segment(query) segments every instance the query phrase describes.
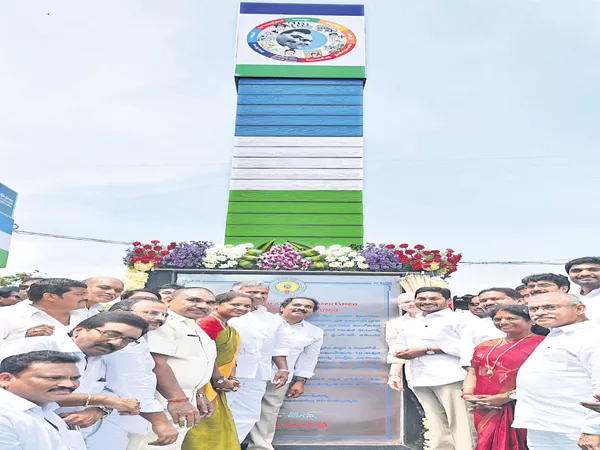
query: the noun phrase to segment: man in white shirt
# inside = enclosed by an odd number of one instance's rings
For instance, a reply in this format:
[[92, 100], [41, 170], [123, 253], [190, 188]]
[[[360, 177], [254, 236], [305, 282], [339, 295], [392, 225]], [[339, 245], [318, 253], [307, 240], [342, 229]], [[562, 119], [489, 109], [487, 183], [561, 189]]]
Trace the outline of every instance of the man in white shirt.
[[[86, 440], [87, 450], [125, 450], [128, 444], [130, 434], [139, 434], [144, 435], [152, 431], [158, 438], [149, 445], [167, 445], [176, 441], [178, 432], [165, 416], [162, 404], [155, 398], [156, 384], [156, 376], [153, 371], [155, 365], [147, 344], [147, 334], [139, 338], [139, 344], [131, 344], [119, 351], [103, 357], [106, 367], [107, 390], [121, 397], [135, 397], [140, 403], [140, 416], [111, 414], [104, 419], [98, 431]], [[108, 312], [129, 312], [147, 321], [149, 326], [148, 331], [156, 330], [164, 324], [168, 316], [167, 305], [155, 297], [132, 297], [115, 303]]]
[[[59, 278], [50, 278], [38, 281], [30, 287], [28, 294], [32, 304], [21, 303], [3, 308], [0, 317], [0, 342], [7, 341], [29, 337], [50, 336], [57, 330], [64, 334], [70, 330], [85, 317], [78, 312], [85, 311], [88, 296], [86, 284], [78, 281]], [[7, 342], [2, 342], [3, 346]]]
[[406, 322], [415, 318], [420, 311], [415, 304], [415, 292], [404, 292], [398, 296], [397, 301], [399, 307], [402, 315], [387, 322], [385, 326], [385, 337], [388, 348], [388, 352], [387, 361], [390, 366], [388, 385], [393, 389], [399, 391], [403, 390], [402, 372], [405, 361], [395, 357], [392, 351], [396, 344], [397, 337]]
[[62, 408], [58, 411], [68, 425], [82, 428], [82, 434], [87, 437], [95, 432], [99, 426], [98, 422], [114, 409], [128, 413], [139, 414], [139, 402], [132, 398], [120, 398], [113, 395], [106, 395], [107, 373], [103, 356], [121, 349], [133, 342], [137, 342], [149, 325], [145, 321], [130, 313], [103, 313], [83, 321], [74, 328], [71, 337], [59, 334], [48, 336], [28, 338], [11, 341], [3, 350], [1, 358], [36, 351], [47, 350], [64, 352], [76, 354], [80, 359], [78, 365], [81, 376], [80, 385], [71, 396], [58, 402]]
[[87, 284], [88, 294], [88, 302], [87, 307], [89, 316], [96, 314], [109, 307], [116, 302], [118, 298], [124, 290], [124, 285], [122, 281], [113, 277], [92, 277], [83, 281]]
[[600, 326], [585, 317], [586, 307], [577, 296], [560, 292], [554, 292], [535, 295], [530, 298], [528, 306], [532, 320], [540, 325], [551, 329], [550, 333], [540, 344], [520, 368], [516, 379], [516, 406], [513, 427], [528, 429], [528, 445], [530, 450], [569, 450], [578, 448], [589, 449], [600, 449], [600, 415], [583, 407], [579, 402], [594, 401], [593, 395], [600, 391]]
[[590, 319], [600, 322], [600, 257], [583, 257], [566, 262], [565, 269], [572, 282], [579, 286], [579, 289], [573, 289], [572, 293], [580, 297], [586, 306], [586, 316]]
[[395, 356], [408, 361], [406, 367], [408, 384], [422, 405], [429, 424], [431, 439], [430, 449], [435, 450], [472, 450], [474, 446], [472, 440], [466, 403], [461, 397], [462, 384], [467, 372], [458, 364], [461, 353], [461, 337], [471, 318], [468, 314], [454, 312], [447, 307], [451, 294], [447, 288], [424, 287], [417, 290], [415, 294], [415, 304], [422, 312], [412, 320], [408, 321], [398, 335], [395, 349]]
[[69, 430], [64, 421], [53, 412], [58, 406], [55, 402], [65, 399], [79, 386], [80, 374], [76, 364], [80, 361], [76, 355], [50, 351], [40, 351], [8, 357], [0, 363], [0, 449], [5, 450], [85, 450], [83, 439], [78, 432]]
[[[323, 342], [323, 330], [309, 323], [304, 320], [318, 310], [319, 305], [317, 301], [310, 298], [298, 297], [285, 299], [280, 306], [280, 317], [288, 332], [290, 345], [287, 361], [290, 372], [288, 383], [292, 385], [288, 389], [282, 388], [276, 389], [274, 383], [267, 383], [266, 392], [262, 399], [260, 419], [249, 433], [247, 450], [274, 450], [272, 443], [275, 434], [278, 415], [287, 394], [287, 398], [298, 398], [303, 394], [305, 382], [313, 376]], [[277, 373], [277, 368], [273, 366], [273, 374]]]
[[[216, 358], [216, 344], [197, 324], [197, 320], [209, 314], [216, 304], [215, 295], [207, 288], [184, 288], [176, 291], [169, 305], [167, 321], [164, 325], [148, 334], [148, 346], [155, 363], [154, 372], [157, 378], [157, 398], [163, 407], [164, 412], [178, 432], [177, 441], [160, 448], [171, 450], [180, 449], [188, 429], [199, 423], [201, 419], [212, 415], [214, 408], [204, 393], [204, 387], [211, 379]], [[150, 443], [157, 440], [157, 434], [148, 433], [144, 436], [131, 435], [128, 450], [155, 449]]]
[[489, 315], [498, 305], [517, 304], [522, 301], [522, 297], [520, 293], [514, 289], [501, 287], [494, 287], [483, 290], [478, 294], [479, 302], [479, 307], [485, 310], [487, 315], [477, 320], [472, 320], [461, 337], [463, 341], [462, 346], [460, 363], [462, 367], [470, 367], [474, 348], [481, 343], [486, 340], [505, 337], [505, 334], [494, 326], [493, 322]]
[[[234, 284], [231, 290], [245, 293], [253, 297], [252, 311], [241, 317], [231, 319], [228, 323], [238, 331], [241, 343], [237, 358], [236, 376], [242, 384], [238, 391], [227, 393], [228, 402], [236, 427], [239, 441], [243, 442], [246, 437], [260, 418], [261, 412], [261, 402], [266, 390], [267, 382], [272, 380], [278, 390], [286, 385], [289, 375], [289, 371], [286, 357], [289, 353], [289, 343], [287, 337], [285, 325], [280, 318], [268, 312], [264, 305], [269, 295], [269, 285], [260, 281], [247, 281]], [[272, 366], [273, 362], [277, 368], [277, 372], [272, 377]]]

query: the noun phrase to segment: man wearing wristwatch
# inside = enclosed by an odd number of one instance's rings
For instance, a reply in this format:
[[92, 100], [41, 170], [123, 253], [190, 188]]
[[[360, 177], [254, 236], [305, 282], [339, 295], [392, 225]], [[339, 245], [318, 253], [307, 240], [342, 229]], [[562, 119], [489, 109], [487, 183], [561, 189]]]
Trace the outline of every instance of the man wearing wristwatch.
[[116, 409], [122, 414], [139, 414], [141, 408], [136, 398], [120, 398], [107, 392], [105, 388], [107, 381], [107, 371], [104, 356], [121, 349], [139, 339], [148, 328], [147, 322], [131, 313], [100, 313], [79, 323], [73, 330], [70, 337], [59, 334], [48, 336], [25, 338], [13, 341], [2, 350], [1, 360], [9, 356], [45, 350], [73, 353], [79, 357], [78, 368], [81, 374], [80, 385], [70, 396], [58, 402], [61, 407], [56, 411], [71, 428], [80, 430], [84, 438], [91, 436], [99, 427], [102, 419]]
[[415, 304], [422, 311], [412, 320], [407, 321], [398, 334], [393, 353], [397, 358], [407, 360], [406, 368], [408, 386], [415, 394], [422, 406], [429, 423], [431, 450], [473, 450], [474, 444], [470, 429], [467, 407], [461, 396], [462, 383], [467, 373], [459, 364], [461, 349], [461, 336], [472, 319], [466, 314], [456, 313], [448, 308], [448, 301], [452, 296], [447, 288], [431, 287], [422, 287], [415, 292]]
[[[284, 322], [276, 315], [269, 313], [264, 305], [269, 295], [269, 285], [261, 281], [247, 281], [234, 284], [231, 290], [246, 293], [253, 298], [252, 311], [242, 316], [231, 319], [229, 323], [239, 333], [241, 345], [237, 355], [236, 376], [241, 384], [238, 392], [227, 392], [227, 399], [235, 423], [239, 441], [243, 442], [256, 423], [260, 420], [261, 412], [261, 402], [269, 382], [274, 383], [276, 389], [284, 389], [289, 377], [289, 370], [287, 360], [290, 344]], [[272, 363], [278, 367], [276, 373], [272, 376]]]
[[[305, 321], [320, 307], [317, 300], [301, 297], [285, 299], [280, 306], [280, 318], [289, 334], [290, 348], [287, 359], [290, 372], [289, 389], [276, 389], [274, 383], [268, 383], [266, 391], [261, 403], [261, 417], [249, 434], [247, 450], [274, 450], [272, 443], [275, 434], [278, 415], [286, 397], [292, 399], [298, 398], [303, 394], [306, 381], [313, 376], [323, 342], [323, 330]], [[273, 367], [273, 375], [277, 371], [277, 367]]]
[[[157, 378], [157, 397], [163, 406], [166, 414], [179, 433], [176, 442], [159, 447], [166, 450], [179, 450], [189, 429], [200, 422], [204, 418], [212, 415], [214, 408], [204, 393], [204, 386], [210, 381], [216, 358], [216, 344], [198, 325], [197, 321], [211, 313], [216, 303], [215, 295], [209, 289], [197, 287], [190, 287], [176, 290], [172, 295], [168, 310], [168, 316], [164, 325], [157, 329], [148, 333], [148, 345], [155, 364], [154, 371]], [[157, 448], [150, 444], [158, 438], [154, 433], [149, 433], [144, 436], [131, 436], [129, 449], [140, 450]]]
[[[119, 396], [133, 396], [140, 402], [140, 414], [135, 416], [116, 414], [112, 414], [103, 420], [99, 430], [86, 440], [87, 450], [124, 450], [127, 446], [130, 438], [152, 432], [157, 435], [154, 445], [165, 445], [175, 442], [179, 434], [166, 417], [162, 404], [155, 398], [157, 381], [153, 371], [154, 361], [149, 350], [146, 334], [139, 339], [139, 344], [132, 343], [123, 349], [104, 357], [107, 369], [107, 389]], [[150, 331], [160, 328], [165, 322], [168, 316], [167, 305], [155, 297], [142, 297], [132, 296], [113, 304], [109, 311], [129, 312], [147, 321]]]

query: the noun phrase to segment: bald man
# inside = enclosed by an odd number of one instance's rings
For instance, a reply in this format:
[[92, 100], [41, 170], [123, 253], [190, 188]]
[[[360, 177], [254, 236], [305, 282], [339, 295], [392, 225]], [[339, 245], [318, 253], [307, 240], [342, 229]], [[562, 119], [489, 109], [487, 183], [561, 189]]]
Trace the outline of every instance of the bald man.
[[92, 316], [111, 306], [118, 301], [118, 299], [124, 289], [124, 285], [122, 281], [113, 277], [92, 277], [83, 281], [87, 284], [88, 294], [88, 304], [87, 304], [89, 316]]
[[[385, 335], [386, 341], [390, 350], [395, 346], [396, 339], [399, 332], [407, 320], [413, 319], [420, 311], [415, 304], [415, 292], [406, 292], [399, 295], [397, 299], [397, 303], [400, 310], [401, 316], [387, 322], [385, 326]], [[402, 372], [405, 361], [396, 357], [392, 354], [388, 354], [388, 364], [390, 364], [389, 384], [392, 389], [398, 390], [402, 390]]]

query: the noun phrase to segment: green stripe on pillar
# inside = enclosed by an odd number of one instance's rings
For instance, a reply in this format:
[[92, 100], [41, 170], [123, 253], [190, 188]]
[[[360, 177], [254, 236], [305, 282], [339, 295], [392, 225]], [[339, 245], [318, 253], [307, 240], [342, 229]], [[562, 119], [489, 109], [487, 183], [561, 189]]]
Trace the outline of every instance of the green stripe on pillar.
[[1, 249], [0, 250], [0, 268], [4, 268], [6, 267], [9, 253], [7, 250]]
[[366, 79], [366, 71], [364, 66], [312, 66], [314, 67], [294, 65], [293, 66], [281, 65], [258, 65], [236, 64], [235, 76], [240, 77], [254, 77], [309, 78], [341, 78]]
[[336, 245], [363, 244], [363, 218], [362, 191], [249, 191], [231, 190], [227, 219], [225, 243], [234, 244], [250, 242], [257, 245], [274, 238], [278, 244], [288, 240], [300, 242], [309, 245]]
[[[310, 246], [316, 246], [321, 245], [325, 246], [336, 245], [340, 245], [347, 246], [355, 244], [361, 244], [362, 240], [355, 238], [327, 237], [306, 237], [288, 236], [286, 237], [272, 238], [275, 242], [275, 244], [283, 244], [289, 241], [299, 243]], [[231, 237], [227, 236], [225, 243], [234, 245], [248, 243], [252, 243], [257, 246], [271, 240], [258, 236]]]

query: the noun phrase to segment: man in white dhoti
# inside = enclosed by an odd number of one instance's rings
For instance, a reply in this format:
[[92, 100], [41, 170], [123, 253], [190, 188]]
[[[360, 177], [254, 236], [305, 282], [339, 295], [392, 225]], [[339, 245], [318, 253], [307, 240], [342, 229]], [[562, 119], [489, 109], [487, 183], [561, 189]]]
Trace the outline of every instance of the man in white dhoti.
[[[197, 325], [196, 321], [209, 314], [216, 303], [215, 295], [209, 290], [204, 288], [183, 288], [174, 292], [168, 311], [169, 315], [164, 325], [157, 329], [148, 333], [148, 345], [155, 364], [154, 372], [157, 378], [157, 398], [162, 405], [165, 413], [178, 432], [177, 440], [161, 449], [176, 450], [180, 449], [187, 432], [204, 417], [208, 417], [214, 412], [214, 408], [204, 393], [204, 387], [211, 379], [216, 358], [216, 346], [213, 340]], [[151, 443], [157, 440], [156, 434], [150, 433], [143, 436], [131, 435], [128, 450], [156, 449]]]
[[[248, 436], [248, 443], [247, 450], [274, 450], [272, 443], [275, 435], [278, 415], [287, 394], [287, 398], [299, 398], [304, 392], [304, 385], [314, 374], [323, 341], [323, 330], [305, 321], [318, 309], [318, 301], [308, 298], [298, 297], [286, 299], [280, 306], [280, 318], [286, 327], [289, 334], [290, 349], [287, 361], [290, 372], [289, 389], [277, 389], [275, 384], [267, 383], [266, 392], [262, 399], [260, 420], [256, 423]], [[277, 367], [273, 367], [273, 375], [278, 371]]]
[[[87, 450], [126, 450], [130, 435], [138, 434], [145, 435], [150, 432], [157, 434], [157, 439], [150, 444], [163, 445], [174, 443], [178, 436], [178, 432], [165, 415], [162, 404], [155, 398], [157, 382], [153, 370], [155, 365], [147, 344], [147, 334], [139, 338], [139, 344], [131, 344], [119, 351], [104, 357], [106, 367], [107, 389], [121, 397], [135, 397], [140, 403], [140, 416], [111, 414], [104, 419], [98, 431], [86, 440]], [[132, 297], [119, 301], [112, 306], [109, 312], [129, 312], [147, 321], [149, 325], [149, 331], [156, 330], [164, 324], [168, 316], [167, 307], [162, 301], [152, 297]]]
[[[266, 391], [267, 382], [272, 381], [277, 389], [284, 388], [289, 377], [289, 371], [286, 357], [289, 353], [289, 344], [284, 323], [280, 318], [268, 312], [264, 305], [269, 295], [269, 285], [259, 281], [250, 281], [233, 284], [232, 290], [246, 293], [253, 297], [252, 312], [238, 318], [231, 319], [229, 323], [240, 334], [240, 349], [237, 356], [236, 376], [242, 384], [237, 392], [227, 392], [227, 398], [234, 420], [238, 434], [238, 440], [242, 442], [260, 418], [262, 399]], [[278, 368], [274, 376], [272, 373], [272, 363]]]

